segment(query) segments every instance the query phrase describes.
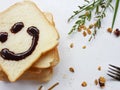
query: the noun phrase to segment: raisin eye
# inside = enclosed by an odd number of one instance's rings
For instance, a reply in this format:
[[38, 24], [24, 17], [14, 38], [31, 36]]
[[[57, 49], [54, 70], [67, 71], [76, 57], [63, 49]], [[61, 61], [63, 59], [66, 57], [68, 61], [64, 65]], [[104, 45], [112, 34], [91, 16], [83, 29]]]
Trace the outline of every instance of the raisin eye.
[[12, 33], [16, 33], [20, 31], [24, 26], [23, 22], [18, 22], [14, 24], [10, 30]]
[[7, 39], [8, 37], [8, 33], [6, 32], [0, 32], [0, 42], [4, 43]]

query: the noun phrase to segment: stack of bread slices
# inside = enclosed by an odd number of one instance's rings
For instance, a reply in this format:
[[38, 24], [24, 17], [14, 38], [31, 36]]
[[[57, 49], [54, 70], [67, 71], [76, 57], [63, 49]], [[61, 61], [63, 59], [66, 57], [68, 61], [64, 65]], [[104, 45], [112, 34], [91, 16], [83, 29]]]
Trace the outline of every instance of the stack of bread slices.
[[53, 72], [53, 68], [59, 63], [59, 59], [58, 48], [57, 50], [59, 36], [54, 24], [53, 17], [51, 13], [43, 12], [32, 2], [27, 0], [28, 1], [19, 2], [10, 7], [6, 10], [0, 13], [0, 80], [14, 82], [17, 80], [37, 80], [41, 82], [45, 82], [50, 80], [52, 76]]

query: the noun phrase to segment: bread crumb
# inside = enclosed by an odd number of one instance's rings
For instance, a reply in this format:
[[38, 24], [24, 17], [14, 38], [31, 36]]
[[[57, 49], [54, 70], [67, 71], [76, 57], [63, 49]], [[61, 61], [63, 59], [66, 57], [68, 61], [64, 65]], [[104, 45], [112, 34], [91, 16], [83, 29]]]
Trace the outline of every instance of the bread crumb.
[[112, 33], [112, 28], [108, 28], [107, 31], [110, 33]]
[[84, 46], [82, 46], [83, 49], [87, 49], [86, 48], [85, 44]]
[[73, 67], [70, 67], [69, 70], [70, 72], [74, 73], [75, 72]]
[[74, 44], [72, 42], [70, 45], [70, 48], [73, 48], [74, 46]]
[[96, 86], [97, 84], [98, 86], [98, 80], [96, 78], [94, 82]]
[[81, 85], [81, 86], [86, 87], [87, 85], [87, 84], [84, 80]]
[[86, 37], [87, 35], [87, 34], [84, 30], [83, 32], [83, 36]]
[[104, 77], [101, 77], [98, 79], [100, 87], [103, 88], [105, 86], [106, 80]]
[[101, 66], [98, 66], [98, 70], [101, 71]]

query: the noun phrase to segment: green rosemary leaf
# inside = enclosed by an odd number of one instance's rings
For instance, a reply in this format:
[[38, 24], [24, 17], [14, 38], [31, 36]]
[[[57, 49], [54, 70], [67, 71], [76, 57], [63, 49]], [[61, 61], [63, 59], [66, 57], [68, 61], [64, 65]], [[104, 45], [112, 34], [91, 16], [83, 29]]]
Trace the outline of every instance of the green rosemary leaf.
[[81, 18], [85, 16], [84, 13], [83, 15], [81, 15], [77, 18]]
[[74, 23], [76, 24], [80, 24], [81, 22], [81, 20], [79, 20]]
[[87, 5], [82, 5], [84, 6], [78, 6], [79, 9], [81, 9], [85, 7]]
[[108, 6], [114, 10], [114, 8], [111, 4]]
[[76, 24], [72, 27], [71, 31], [67, 34], [71, 34], [74, 30], [76, 30], [77, 25]]
[[69, 23], [72, 18], [73, 20], [73, 16], [74, 17], [83, 11], [87, 9], [87, 8], [92, 6], [94, 4], [92, 3], [97, 4], [93, 6], [95, 6], [99, 5], [101, 2], [102, 1], [104, 0], [95, 0], [97, 1], [94, 0], [94, 2], [87, 5], [84, 5], [82, 9], [81, 7], [80, 11], [79, 9], [77, 14], [73, 14], [68, 20]]
[[117, 14], [118, 9], [120, 0], [116, 0], [116, 2], [114, 14], [112, 22], [112, 24], [111, 28], [113, 29], [115, 21]]
[[90, 3], [88, 0], [84, 0], [85, 2]]
[[101, 20], [99, 18], [96, 23], [96, 26], [99, 30], [101, 26]]
[[96, 7], [96, 13], [95, 11], [96, 15], [99, 11], [99, 6]]
[[107, 14], [103, 13], [103, 18], [107, 16], [105, 15]]
[[[79, 18], [75, 21], [75, 22], [71, 30], [68, 34], [70, 34], [76, 30], [78, 30], [80, 27], [80, 25], [86, 25], [86, 21], [90, 21], [92, 19], [90, 18], [95, 18], [95, 22], [96, 22], [95, 24], [93, 23], [89, 25], [94, 25], [92, 26], [94, 27], [89, 29], [93, 29], [92, 32], [91, 36], [89, 40], [89, 41], [94, 37], [95, 39], [96, 34], [98, 29], [100, 29], [102, 24], [101, 23], [104, 17], [106, 17], [106, 11], [108, 8], [112, 8], [113, 9], [112, 3], [111, 5], [112, 0], [92, 0], [88, 3], [88, 1], [90, 0], [85, 0], [86, 3], [87, 1], [87, 4], [86, 4], [82, 6], [78, 6], [79, 10], [73, 12], [73, 14], [68, 20], [68, 22], [75, 17]], [[117, 10], [119, 5], [120, 4], [118, 4], [120, 0], [115, 0], [117, 1], [116, 6], [116, 10]], [[113, 22], [114, 24], [115, 15], [114, 16]], [[115, 13], [116, 15], [117, 11]]]

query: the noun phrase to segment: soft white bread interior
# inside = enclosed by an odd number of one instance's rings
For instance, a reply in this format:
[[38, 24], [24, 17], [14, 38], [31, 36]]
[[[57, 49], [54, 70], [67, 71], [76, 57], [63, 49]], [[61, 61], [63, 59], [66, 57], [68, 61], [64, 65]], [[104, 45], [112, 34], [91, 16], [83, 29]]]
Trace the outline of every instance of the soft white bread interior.
[[[57, 47], [45, 53], [39, 59], [37, 62], [35, 62], [35, 64], [32, 66], [32, 68], [49, 68], [50, 67], [56, 66], [59, 63], [59, 53]], [[53, 15], [51, 13], [45, 12], [43, 13], [48, 20], [55, 27], [55, 23], [54, 24]], [[57, 32], [58, 33], [58, 32]], [[59, 34], [58, 34], [59, 35]]]
[[[14, 53], [19, 53], [24, 52], [30, 48], [32, 40], [32, 38], [27, 32], [27, 28], [31, 26], [34, 26], [38, 28], [39, 32], [39, 36], [38, 43], [35, 49], [32, 53], [32, 54], [23, 59], [18, 61], [6, 60], [4, 60], [0, 55], [0, 65], [2, 69], [2, 71], [4, 71], [8, 77], [8, 79], [12, 82], [16, 81], [27, 69], [31, 67], [31, 65], [39, 59], [42, 54], [52, 49], [56, 46], [57, 46], [58, 42], [58, 38], [59, 38], [58, 34], [56, 31], [55, 27], [50, 24], [47, 20], [43, 14], [37, 7], [33, 2], [29, 1], [23, 1], [25, 2], [21, 2], [17, 3], [6, 10], [0, 14], [0, 32], [7, 32], [8, 34], [8, 38], [6, 42], [4, 43], [0, 43], [0, 52], [3, 48], [7, 48], [11, 51], [16, 52]], [[24, 28], [19, 32], [15, 34], [11, 33], [10, 31], [11, 27], [17, 22], [23, 22], [24, 24]]]

